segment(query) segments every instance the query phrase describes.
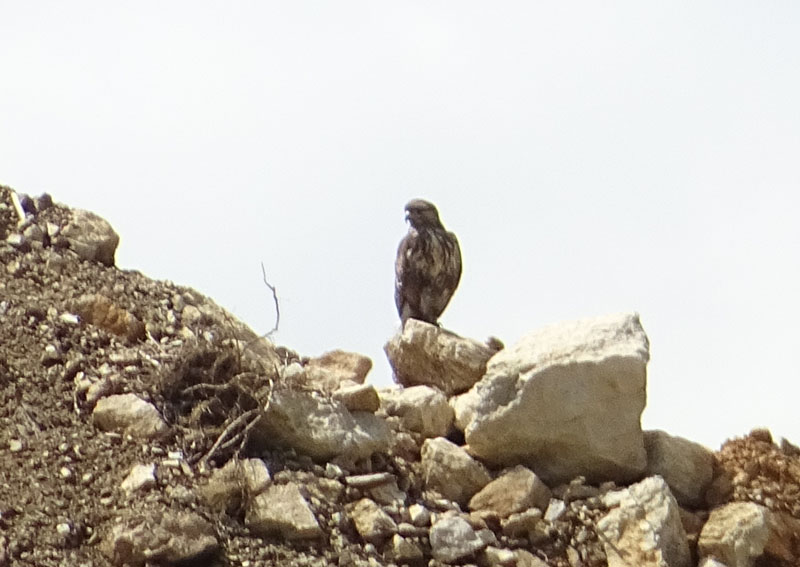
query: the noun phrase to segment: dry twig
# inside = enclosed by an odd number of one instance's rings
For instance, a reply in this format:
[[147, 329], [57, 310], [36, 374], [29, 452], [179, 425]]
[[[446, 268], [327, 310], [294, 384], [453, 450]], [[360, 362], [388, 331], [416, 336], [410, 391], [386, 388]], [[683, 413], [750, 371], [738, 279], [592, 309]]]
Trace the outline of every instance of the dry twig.
[[268, 332], [262, 336], [268, 338], [276, 332], [278, 331], [280, 320], [280, 314], [279, 301], [277, 296], [276, 287], [269, 283], [267, 279], [264, 263], [262, 261], [261, 265], [264, 284], [269, 288], [272, 293], [273, 298], [275, 307], [276, 317], [274, 327]]
[[[243, 413], [232, 421], [219, 436], [214, 444], [211, 448], [199, 461], [206, 462], [213, 458], [217, 453], [229, 448], [237, 442], [241, 442], [242, 447], [246, 441], [248, 433], [261, 417], [261, 410], [257, 408]], [[246, 424], [243, 430], [233, 436], [233, 432], [241, 426]]]

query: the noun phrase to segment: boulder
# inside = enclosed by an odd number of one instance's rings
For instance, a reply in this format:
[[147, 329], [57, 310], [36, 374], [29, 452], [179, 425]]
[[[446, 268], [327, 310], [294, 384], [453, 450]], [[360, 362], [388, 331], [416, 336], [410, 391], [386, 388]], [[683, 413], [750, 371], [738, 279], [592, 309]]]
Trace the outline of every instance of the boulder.
[[468, 508], [473, 511], [490, 511], [496, 514], [501, 519], [506, 518], [512, 514], [524, 511], [533, 507], [543, 510], [547, 509], [551, 496], [551, 491], [533, 472], [522, 466], [517, 466], [492, 481], [471, 498]]
[[495, 351], [487, 345], [471, 339], [463, 338], [437, 326], [414, 319], [409, 319], [401, 332], [395, 335], [383, 348], [386, 353], [394, 373], [394, 379], [403, 386], [428, 385], [436, 387], [447, 395], [465, 392], [483, 376], [487, 362]]
[[554, 325], [528, 335], [511, 348], [499, 352], [489, 361], [486, 376], [469, 391], [454, 402], [457, 425], [463, 428], [471, 453], [493, 465], [525, 464], [551, 485], [582, 475], [593, 484], [610, 480], [622, 483], [640, 478], [647, 464], [640, 418], [646, 399], [646, 365], [649, 359], [648, 340], [636, 314], [620, 314]]
[[666, 482], [679, 504], [686, 507], [695, 508], [705, 505], [705, 494], [713, 478], [714, 456], [712, 451], [697, 443], [656, 430], [644, 432], [644, 442], [647, 455], [647, 467], [646, 471], [648, 476], [660, 475]]
[[263, 536], [278, 535], [289, 540], [303, 540], [318, 539], [322, 537], [323, 533], [309, 504], [302, 495], [297, 485], [293, 483], [288, 483], [283, 485], [271, 485], [251, 501], [246, 512], [245, 523], [256, 535]]
[[465, 506], [469, 500], [473, 496], [491, 481], [491, 476], [485, 467], [470, 456], [465, 450], [446, 439], [439, 438], [425, 440], [421, 450], [421, 458], [425, 485], [427, 489], [434, 490], [446, 498]]
[[769, 539], [770, 533], [769, 510], [752, 502], [732, 502], [712, 511], [700, 534], [698, 542], [698, 552], [701, 558], [710, 557], [722, 562], [728, 567], [752, 567], [757, 559], [762, 555]]
[[363, 384], [372, 366], [372, 362], [370, 358], [361, 354], [339, 350], [334, 350], [317, 357], [309, 359], [303, 367], [305, 375], [304, 380], [307, 387], [330, 393], [338, 389], [343, 383], [350, 382], [357, 384]]
[[98, 401], [92, 413], [93, 424], [103, 431], [113, 431], [128, 434], [135, 438], [142, 439], [150, 439], [162, 436], [168, 431], [168, 427], [155, 407], [134, 394], [129, 393], [109, 396]]
[[679, 507], [667, 484], [660, 476], [648, 478], [623, 490], [606, 494], [604, 500], [609, 507], [616, 505], [597, 524], [597, 533], [605, 548], [609, 567], [629, 567], [633, 565], [640, 567], [690, 567], [692, 561], [686, 535], [681, 521]]
[[106, 220], [91, 212], [77, 209], [71, 209], [71, 218], [61, 232], [62, 236], [66, 238], [70, 248], [82, 259], [88, 261], [97, 261], [107, 266], [113, 266], [115, 262], [115, 252], [119, 242], [119, 237], [112, 227]]
[[350, 412], [342, 403], [315, 392], [295, 390], [274, 391], [268, 410], [253, 431], [253, 439], [271, 445], [289, 446], [316, 459], [323, 461], [340, 456], [349, 460], [357, 460], [387, 449], [390, 441], [390, 430], [384, 420], [369, 412]]
[[420, 433], [425, 438], [447, 436], [453, 423], [454, 413], [443, 393], [435, 388], [428, 386], [414, 386], [407, 388], [396, 388], [379, 391], [382, 406], [388, 415], [400, 417], [403, 425], [406, 429]]

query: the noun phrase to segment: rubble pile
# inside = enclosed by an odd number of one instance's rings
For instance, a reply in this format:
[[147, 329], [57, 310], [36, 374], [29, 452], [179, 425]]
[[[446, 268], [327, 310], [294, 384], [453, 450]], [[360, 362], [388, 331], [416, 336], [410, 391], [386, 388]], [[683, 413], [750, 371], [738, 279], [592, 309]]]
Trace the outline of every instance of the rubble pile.
[[534, 332], [505, 349], [496, 338], [485, 344], [412, 319], [385, 346], [398, 386], [377, 390], [368, 380], [372, 364], [366, 356], [336, 350], [311, 358], [265, 340], [197, 291], [114, 267], [114, 254], [120, 238], [103, 218], [56, 203], [47, 195], [33, 198], [0, 188], [0, 565], [79, 566], [208, 565], [338, 566], [343, 567], [475, 565], [481, 567], [787, 566], [800, 564], [800, 450], [785, 440], [778, 446], [763, 429], [727, 442], [718, 453], [662, 431], [642, 431], [639, 418], [645, 406], [649, 342], [637, 314], [625, 313], [558, 324]]

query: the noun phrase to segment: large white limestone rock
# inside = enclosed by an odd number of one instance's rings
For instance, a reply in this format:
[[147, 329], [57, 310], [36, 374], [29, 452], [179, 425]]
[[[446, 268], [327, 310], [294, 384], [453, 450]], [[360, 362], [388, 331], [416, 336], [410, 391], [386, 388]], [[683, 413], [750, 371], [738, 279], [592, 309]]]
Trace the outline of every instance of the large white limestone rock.
[[342, 403], [315, 392], [296, 390], [282, 390], [274, 393], [268, 409], [253, 431], [254, 439], [270, 444], [291, 447], [318, 460], [327, 460], [339, 456], [353, 460], [370, 457], [374, 452], [387, 451], [390, 440], [390, 430], [384, 419], [367, 412], [350, 412]]
[[646, 404], [646, 365], [649, 359], [649, 342], [636, 314], [625, 313], [553, 325], [526, 336], [511, 348], [498, 352], [488, 363], [486, 375], [471, 390], [454, 401], [457, 425], [463, 429], [472, 454], [494, 465], [526, 464], [549, 484], [566, 481], [582, 475], [591, 482], [610, 480], [625, 482], [640, 478], [646, 467], [646, 455], [639, 417]]
[[489, 346], [472, 339], [464, 338], [437, 326], [414, 319], [408, 319], [401, 332], [397, 333], [384, 347], [386, 353], [393, 370], [395, 380], [403, 386], [428, 385], [436, 387], [447, 395], [465, 392], [483, 376], [487, 362], [495, 350]]
[[679, 507], [667, 484], [660, 476], [648, 478], [621, 491], [607, 494], [604, 499], [608, 506], [616, 506], [597, 523], [597, 533], [605, 548], [609, 567], [690, 567], [691, 556], [686, 535], [681, 521]]

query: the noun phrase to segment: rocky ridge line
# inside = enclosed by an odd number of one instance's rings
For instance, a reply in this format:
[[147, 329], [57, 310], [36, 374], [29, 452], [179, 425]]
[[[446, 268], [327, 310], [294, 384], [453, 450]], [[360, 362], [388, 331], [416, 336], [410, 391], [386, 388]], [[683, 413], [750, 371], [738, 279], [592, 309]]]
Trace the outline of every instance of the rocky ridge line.
[[379, 391], [366, 382], [372, 361], [358, 354], [335, 351], [312, 359], [269, 343], [196, 291], [113, 267], [118, 236], [102, 218], [58, 204], [46, 195], [34, 199], [0, 186], [0, 420], [0, 565], [331, 565], [361, 567], [381, 565], [578, 566], [798, 565], [800, 556], [800, 451], [785, 440], [778, 446], [763, 429], [726, 443], [718, 453], [660, 431], [642, 431], [638, 421], [645, 404], [649, 342], [636, 314], [621, 314], [555, 325], [533, 333], [504, 350], [495, 339], [485, 345], [412, 319], [385, 347], [401, 387]]

